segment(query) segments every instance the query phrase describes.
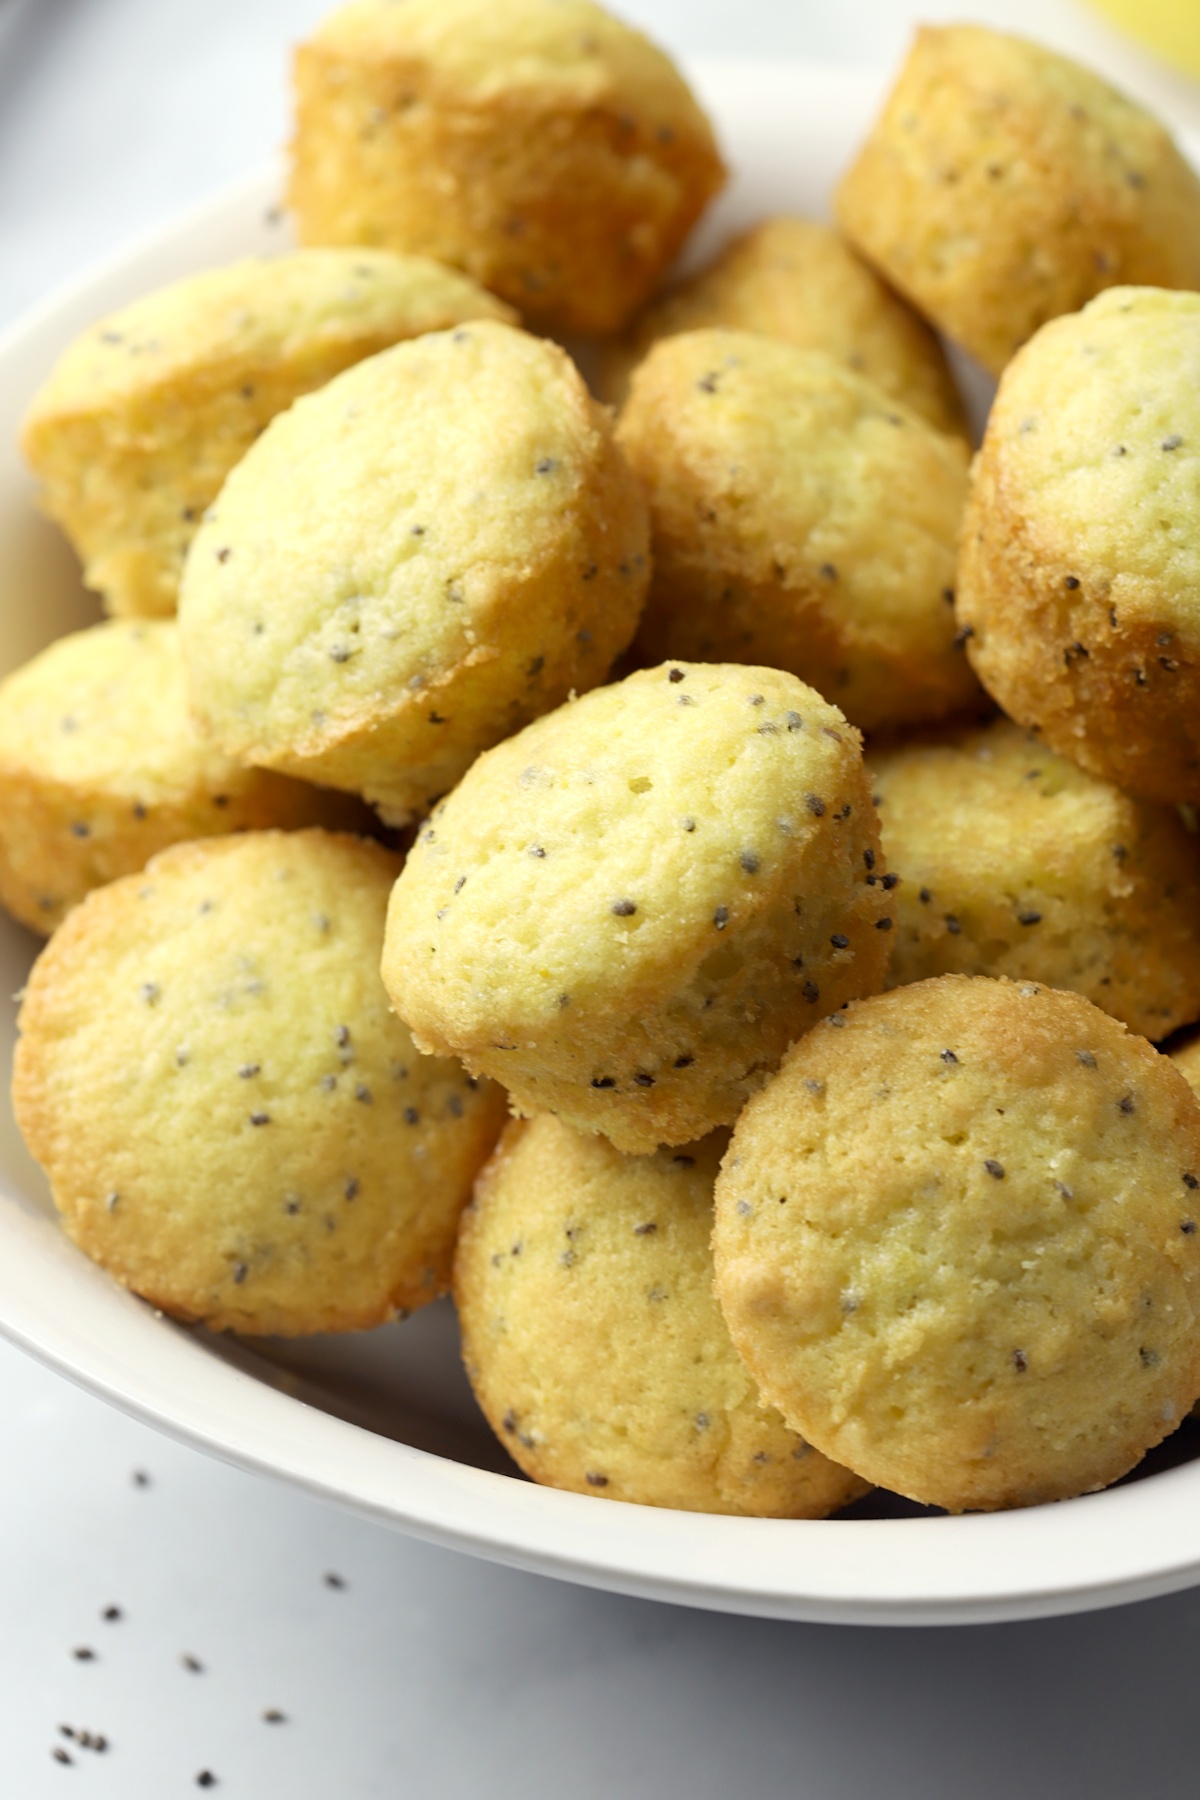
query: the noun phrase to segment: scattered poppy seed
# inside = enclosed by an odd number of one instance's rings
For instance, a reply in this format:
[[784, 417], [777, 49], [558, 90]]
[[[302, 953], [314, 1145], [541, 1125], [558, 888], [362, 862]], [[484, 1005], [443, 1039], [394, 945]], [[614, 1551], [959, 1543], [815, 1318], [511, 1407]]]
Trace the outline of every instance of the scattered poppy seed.
[[831, 944], [834, 948], [839, 950], [848, 948], [850, 940], [845, 934], [839, 933], [833, 933], [830, 939]]
[[1184, 1172], [1181, 1178], [1185, 1186], [1192, 1190], [1194, 1190], [1200, 1187], [1200, 1179], [1190, 1172]]
[[1143, 1346], [1139, 1351], [1139, 1357], [1144, 1367], [1151, 1368], [1158, 1366], [1160, 1359], [1159, 1354], [1154, 1350]]
[[1042, 922], [1042, 914], [1035, 910], [1022, 910], [1017, 913], [1018, 923], [1023, 926], [1032, 926]]
[[1165, 452], [1173, 452], [1183, 445], [1184, 440], [1179, 434], [1171, 434], [1161, 442], [1161, 449]]
[[614, 916], [623, 917], [633, 916], [637, 910], [636, 904], [631, 899], [621, 899], [612, 903], [611, 911]]
[[345, 1200], [352, 1201], [356, 1198], [360, 1191], [360, 1183], [358, 1178], [351, 1177], [344, 1183], [343, 1193]]
[[955, 648], [963, 648], [970, 639], [975, 636], [974, 626], [968, 624], [961, 627], [954, 635], [953, 644]]
[[373, 1096], [371, 1090], [364, 1085], [358, 1084], [355, 1090], [355, 1098], [357, 1102], [364, 1104], [373, 1104]]
[[350, 1042], [351, 1034], [349, 1029], [346, 1025], [342, 1024], [335, 1028], [334, 1036], [336, 1044], [340, 1047], [346, 1047]]
[[677, 1153], [671, 1158], [675, 1164], [686, 1167], [693, 1167], [695, 1163], [695, 1158], [685, 1153]]
[[880, 879], [880, 884], [885, 890], [889, 891], [893, 890], [900, 884], [901, 878], [898, 874], [892, 873], [884, 874]]
[[248, 1273], [248, 1266], [243, 1262], [234, 1263], [232, 1274], [235, 1285], [241, 1285], [245, 1280]]
[[195, 1779], [195, 1784], [202, 1788], [210, 1788], [217, 1785], [217, 1778], [210, 1770], [204, 1769], [199, 1772]]
[[882, 931], [890, 931], [893, 927], [893, 920], [887, 916], [879, 918], [875, 923], [875, 929]]
[[863, 851], [863, 858], [864, 864], [868, 872], [873, 871], [876, 865], [876, 856], [872, 849], [868, 848]]
[[951, 914], [947, 914], [944, 921], [948, 931], [953, 935], [958, 935], [961, 931], [961, 925], [957, 917]]
[[1003, 1167], [997, 1160], [990, 1158], [986, 1158], [983, 1165], [986, 1171], [995, 1179], [1003, 1179], [1005, 1172]]
[[817, 817], [823, 817], [826, 811], [826, 804], [818, 795], [810, 793], [806, 797], [806, 805], [810, 813]]
[[467, 881], [467, 876], [463, 874], [458, 877], [453, 891], [456, 896], [459, 893]]
[[801, 992], [806, 1001], [813, 1005], [820, 999], [819, 987], [809, 978], [803, 985]]
[[1096, 1068], [1097, 1064], [1095, 1055], [1091, 1052], [1087, 1050], [1077, 1050], [1076, 1055], [1077, 1060], [1081, 1066], [1088, 1068]]
[[940, 1052], [940, 1057], [943, 1062], [949, 1065], [957, 1065], [959, 1060], [955, 1052], [951, 1049], [945, 1049]]
[[256, 1111], [249, 1115], [249, 1123], [255, 1127], [261, 1127], [267, 1125], [270, 1121], [270, 1115], [263, 1111]]
[[745, 873], [752, 875], [758, 872], [760, 867], [760, 860], [757, 854], [751, 851], [743, 851], [740, 858], [741, 867]]
[[200, 1660], [190, 1653], [183, 1653], [180, 1658], [181, 1665], [188, 1671], [197, 1674], [204, 1672], [204, 1666]]
[[608, 1486], [608, 1477], [601, 1473], [590, 1471], [586, 1475], [586, 1480], [588, 1485], [599, 1488]]
[[417, 1108], [412, 1106], [406, 1106], [404, 1110], [404, 1117], [407, 1124], [414, 1126], [419, 1123], [420, 1114]]
[[1123, 1114], [1130, 1115], [1136, 1110], [1136, 1103], [1133, 1095], [1125, 1094], [1118, 1102], [1118, 1108]]
[[156, 983], [148, 982], [141, 985], [140, 993], [141, 998], [145, 1004], [151, 1006], [156, 1004], [160, 997], [160, 990]]
[[681, 828], [686, 833], [691, 833], [695, 831], [696, 823], [694, 819], [686, 816], [681, 822]]
[[224, 547], [217, 550], [216, 555], [218, 562], [223, 563], [228, 560], [231, 553], [229, 547]]
[[634, 1235], [644, 1236], [654, 1234], [657, 1230], [657, 1223], [654, 1221], [649, 1221], [634, 1227]]
[[643, 1088], [647, 1088], [652, 1087], [655, 1083], [655, 1077], [646, 1073], [638, 1072], [634, 1077], [635, 1084]]
[[694, 1058], [690, 1055], [682, 1055], [676, 1059], [673, 1066], [677, 1069], [683, 1069], [692, 1065]]
[[326, 1586], [335, 1590], [344, 1590], [347, 1586], [346, 1580], [340, 1574], [331, 1571], [325, 1573], [323, 1579]]
[[1065, 1200], [1072, 1200], [1074, 1197], [1074, 1193], [1072, 1188], [1067, 1184], [1055, 1179], [1054, 1187]]
[[1190, 1219], [1186, 1219], [1181, 1224], [1180, 1229], [1183, 1234], [1189, 1236], [1195, 1234], [1197, 1229], [1196, 1221]]
[[597, 1089], [611, 1089], [616, 1086], [615, 1079], [611, 1077], [600, 1077], [592, 1078], [591, 1083], [592, 1088]]
[[820, 565], [820, 572], [823, 577], [830, 581], [836, 581], [838, 578], [838, 570], [834, 564], [827, 562]]
[[1064, 584], [1066, 588], [1073, 591], [1078, 589], [1081, 586], [1079, 578], [1073, 575], [1067, 575]]
[[81, 1661], [87, 1661], [96, 1660], [96, 1653], [92, 1648], [85, 1646], [79, 1646], [73, 1649], [72, 1655], [75, 1659]]
[[1013, 1351], [1011, 1359], [1015, 1370], [1019, 1373], [1026, 1372], [1028, 1365], [1028, 1361], [1025, 1353], [1018, 1349]]
[[137, 1469], [133, 1471], [132, 1478], [133, 1484], [139, 1488], [148, 1488], [151, 1484], [151, 1477], [147, 1472], [141, 1469]]
[[428, 715], [428, 722], [435, 725], [439, 725], [446, 722], [446, 717], [434, 711]]
[[713, 925], [718, 930], [723, 930], [727, 925], [729, 918], [729, 911], [728, 907], [721, 905], [715, 911], [713, 917]]
[[240, 1078], [245, 1079], [249, 1079], [258, 1075], [261, 1071], [261, 1065], [256, 1063], [252, 1064], [245, 1064], [239, 1067], [238, 1072]]
[[69, 1753], [61, 1746], [55, 1745], [51, 1751], [52, 1757], [61, 1764], [73, 1766], [73, 1760]]
[[717, 375], [715, 371], [700, 378], [696, 384], [697, 389], [706, 393], [712, 394], [717, 391]]
[[123, 1616], [122, 1609], [116, 1605], [110, 1605], [104, 1609], [101, 1616], [107, 1622], [116, 1622], [121, 1620]]
[[685, 680], [685, 671], [677, 668], [673, 668], [668, 671], [668, 679], [670, 683], [675, 684]]
[[263, 1710], [262, 1717], [263, 1721], [269, 1724], [277, 1724], [286, 1722], [288, 1716], [283, 1712], [276, 1708], [268, 1708]]
[[119, 1203], [120, 1197], [119, 1192], [113, 1191], [106, 1196], [106, 1207], [109, 1212], [113, 1212]]
[[926, 887], [922, 887], [919, 891], [918, 897], [920, 902], [927, 905], [932, 899], [932, 892]]
[[750, 1203], [743, 1199], [739, 1199], [736, 1204], [736, 1210], [741, 1217], [749, 1216], [752, 1210]]
[[70, 827], [71, 835], [78, 839], [86, 839], [90, 837], [90, 826], [83, 822], [73, 822]]
[[748, 696], [747, 703], [753, 707], [761, 707], [764, 703], [764, 696], [760, 694], [753, 694]]

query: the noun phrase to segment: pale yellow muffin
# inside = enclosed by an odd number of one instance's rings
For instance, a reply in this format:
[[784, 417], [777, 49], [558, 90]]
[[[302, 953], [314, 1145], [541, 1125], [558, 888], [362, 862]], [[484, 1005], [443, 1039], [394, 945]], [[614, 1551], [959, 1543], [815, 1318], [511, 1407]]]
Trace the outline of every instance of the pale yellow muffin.
[[1038, 730], [1050, 746], [1092, 773], [1138, 795], [1165, 802], [1200, 801], [1200, 295], [1120, 288], [1044, 328], [1004, 374], [976, 465], [963, 533], [957, 608], [971, 661], [986, 688], [1012, 717]]
[[316, 249], [270, 259], [252, 259], [183, 279], [103, 319], [67, 347], [24, 420], [22, 443], [27, 459], [42, 481], [44, 508], [62, 525], [84, 562], [84, 578], [113, 613], [154, 617], [173, 614], [182, 565], [198, 524], [229, 472], [276, 414], [350, 365], [404, 339], [480, 317], [513, 319], [512, 311], [466, 278], [425, 258], [372, 250]]
[[776, 669], [672, 663], [638, 673], [562, 708], [481, 757], [421, 832], [393, 894], [383, 960], [383, 981], [420, 1047], [501, 1079], [517, 1112], [551, 1112], [636, 1154], [688, 1142], [734, 1119], [795, 1039], [824, 1014], [882, 985], [890, 942], [889, 896], [867, 876], [883, 868], [857, 732], [810, 688]]
[[967, 459], [963, 443], [939, 432], [866, 380], [822, 355], [746, 333], [705, 329], [660, 341], [636, 372], [617, 438], [649, 495], [654, 573], [635, 652], [646, 663], [668, 656], [767, 664], [790, 671], [815, 687], [864, 729], [938, 719], [980, 700], [979, 689], [956, 637], [953, 602], [957, 541], [966, 489]]
[[604, 398], [623, 403], [634, 367], [660, 338], [706, 327], [722, 327], [760, 333], [803, 349], [823, 352], [905, 403], [939, 430], [966, 434], [962, 405], [936, 334], [856, 254], [836, 230], [812, 220], [784, 215], [768, 219], [729, 242], [711, 263], [649, 304], [626, 337], [606, 347], [602, 363]]
[[451, 1062], [422, 1059], [389, 1007], [377, 971], [386, 904], [399, 859], [363, 839], [311, 831], [257, 834], [172, 847], [143, 871], [95, 892], [70, 914], [34, 966], [21, 1008], [13, 1094], [18, 1123], [33, 1155], [44, 1167], [70, 1237], [123, 1284], [174, 1316], [247, 1333], [302, 1333], [366, 1328], [426, 1303], [447, 1286], [459, 1213], [500, 1126], [504, 1097]]
[[884, 1487], [954, 1512], [1035, 1504], [1094, 1490], [1121, 1477], [1178, 1424], [1200, 1391], [1200, 1106], [1171, 1062], [1079, 996], [1031, 984], [948, 975], [859, 1003], [807, 1035], [740, 1119], [716, 1186], [715, 1285], [730, 1332], [765, 1398], [818, 1449]]
[[1183, 1043], [1170, 1051], [1171, 1059], [1199, 1099], [1200, 1097], [1200, 1034], [1190, 1037]]
[[880, 823], [896, 928], [889, 986], [900, 986], [949, 972], [1028, 978], [1081, 993], [1132, 1030], [1157, 1041], [1200, 1016], [1200, 843], [1175, 810], [1136, 800], [1084, 772], [1005, 718], [988, 725], [869, 748], [869, 772]]
[[289, 199], [302, 242], [374, 244], [423, 253], [463, 269], [545, 329], [593, 332], [617, 331], [646, 299], [725, 176], [711, 127], [674, 64], [645, 37], [588, 0], [356, 0], [329, 15], [296, 54], [296, 117]]
[[181, 589], [180, 622], [195, 708], [219, 744], [238, 759], [362, 794], [399, 824], [452, 787], [480, 751], [604, 676], [633, 633], [647, 586], [648, 525], [641, 490], [613, 441], [610, 421], [562, 350], [505, 325], [486, 321], [400, 345], [348, 371], [277, 419], [232, 474], [193, 545]]
[[1200, 184], [1163, 125], [1088, 69], [1040, 46], [981, 26], [922, 27], [883, 111], [837, 192], [837, 218], [851, 241], [932, 323], [955, 339], [996, 375], [1037, 328], [1113, 285], [1133, 283], [1175, 288], [1200, 287]]
[[523, 1470], [540, 1483], [600, 1497], [701, 1512], [796, 1518], [824, 1517], [866, 1492], [866, 1484], [821, 1456], [764, 1405], [734, 1349], [712, 1290], [712, 1190], [727, 1133], [717, 1133], [683, 1151], [625, 1157], [605, 1140], [545, 1116], [509, 1124], [462, 1219], [453, 1282], [467, 1373], [487, 1420]]
[[267, 771], [241, 767], [200, 734], [190, 718], [185, 674], [174, 621], [110, 621], [60, 639], [0, 683], [0, 901], [23, 923], [47, 935], [90, 889], [143, 868], [150, 857], [176, 842], [260, 828], [357, 825], [354, 801]]

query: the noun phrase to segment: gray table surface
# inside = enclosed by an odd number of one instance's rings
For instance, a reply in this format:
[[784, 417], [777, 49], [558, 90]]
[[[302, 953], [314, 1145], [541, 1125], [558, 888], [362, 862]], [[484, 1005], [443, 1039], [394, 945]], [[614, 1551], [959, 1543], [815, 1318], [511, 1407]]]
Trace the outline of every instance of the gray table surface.
[[[31, 1800], [75, 1790], [139, 1800], [194, 1792], [199, 1771], [212, 1770], [219, 1794], [347, 1800], [396, 1795], [479, 1796], [802, 1796], [806, 1800], [994, 1800], [1196, 1796], [1193, 1651], [1200, 1649], [1200, 1592], [1071, 1621], [926, 1632], [820, 1628], [727, 1618], [593, 1593], [431, 1549], [204, 1458], [150, 1433], [0, 1343], [0, 1797]], [[284, 52], [325, 8], [312, 0], [0, 0], [0, 327], [59, 280], [266, 157], [286, 132]], [[624, 12], [683, 55], [778, 55], [879, 65], [894, 61], [919, 10], [899, 0], [630, 0]], [[929, 4], [924, 17], [972, 15], [1033, 32], [1085, 56], [1187, 122], [1200, 125], [1200, 93], [1134, 51], [1070, 0]], [[60, 1735], [60, 1725], [105, 1736], [103, 1754]]]

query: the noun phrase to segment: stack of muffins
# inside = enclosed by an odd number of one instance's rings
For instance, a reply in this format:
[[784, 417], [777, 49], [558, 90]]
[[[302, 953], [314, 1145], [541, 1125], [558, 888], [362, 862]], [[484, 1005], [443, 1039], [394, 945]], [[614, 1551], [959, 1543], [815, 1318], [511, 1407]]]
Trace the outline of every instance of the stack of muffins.
[[[1086, 71], [1022, 41], [969, 26], [923, 32], [836, 199], [840, 227], [767, 219], [685, 282], [661, 283], [725, 173], [710, 125], [668, 57], [587, 0], [351, 0], [298, 51], [290, 203], [303, 249], [185, 280], [102, 321], [67, 351], [32, 405], [23, 446], [111, 619], [56, 644], [0, 686], [0, 898], [48, 942], [26, 987], [13, 1090], [18, 1120], [75, 1241], [131, 1290], [177, 1317], [248, 1334], [366, 1329], [454, 1289], [469, 1377], [490, 1424], [529, 1476], [586, 1495], [726, 1514], [822, 1518], [877, 1486], [957, 1512], [1059, 1500], [1118, 1480], [1184, 1418], [1200, 1389], [1200, 1059], [1177, 1034], [1200, 1016], [1200, 185], [1161, 125]], [[940, 333], [1001, 378], [975, 465]], [[595, 398], [556, 335], [597, 337]]]

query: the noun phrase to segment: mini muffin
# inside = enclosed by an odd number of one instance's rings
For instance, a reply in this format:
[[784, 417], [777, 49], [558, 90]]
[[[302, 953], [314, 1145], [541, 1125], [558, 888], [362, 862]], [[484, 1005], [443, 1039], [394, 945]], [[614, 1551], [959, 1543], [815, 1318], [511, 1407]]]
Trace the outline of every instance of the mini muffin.
[[399, 824], [453, 786], [479, 752], [603, 677], [634, 631], [648, 581], [646, 508], [636, 481], [614, 444], [609, 420], [561, 349], [501, 324], [484, 322], [402, 344], [348, 371], [274, 421], [231, 476], [195, 540], [181, 591], [181, 625], [194, 705], [217, 741], [235, 758], [362, 794]]
[[635, 650], [646, 663], [667, 656], [769, 664], [801, 676], [865, 729], [939, 719], [982, 698], [956, 637], [952, 588], [967, 472], [966, 450], [864, 379], [824, 356], [743, 332], [700, 330], [660, 341], [637, 371], [617, 436], [649, 496], [655, 574]]
[[855, 254], [838, 232], [823, 224], [793, 216], [768, 219], [730, 242], [711, 264], [652, 303], [640, 316], [629, 335], [608, 348], [603, 365], [606, 398], [621, 404], [633, 369], [659, 339], [708, 326], [756, 332], [806, 350], [819, 351], [871, 380], [889, 396], [902, 401], [938, 429], [966, 434], [962, 406], [940, 344], [926, 324]]
[[508, 1126], [463, 1218], [453, 1278], [467, 1372], [488, 1421], [526, 1474], [547, 1485], [608, 1498], [701, 1512], [797, 1518], [824, 1517], [863, 1493], [867, 1485], [818, 1454], [763, 1405], [730, 1340], [712, 1290], [712, 1190], [727, 1134], [718, 1133], [682, 1152], [627, 1158], [605, 1141], [543, 1115]]
[[329, 16], [295, 56], [296, 118], [289, 201], [303, 243], [375, 244], [426, 254], [465, 270], [546, 330], [601, 332], [619, 330], [646, 299], [725, 176], [711, 127], [673, 63], [644, 36], [585, 0], [409, 0], [354, 0]]
[[823, 1014], [882, 985], [890, 941], [889, 897], [868, 875], [880, 867], [877, 825], [855, 732], [835, 709], [790, 675], [764, 668], [677, 664], [639, 672], [541, 719], [481, 758], [422, 830], [392, 897], [383, 963], [384, 983], [421, 1049], [460, 1056], [471, 1070], [500, 1077], [517, 1111], [551, 1112], [636, 1154], [688, 1142], [733, 1119], [797, 1037]]
[[1031, 984], [948, 975], [859, 1003], [809, 1034], [740, 1119], [716, 1186], [716, 1290], [733, 1339], [768, 1402], [821, 1451], [876, 1483], [953, 1512], [1027, 1505], [1089, 1492], [1118, 1479], [1178, 1424], [1200, 1392], [1200, 1106], [1172, 1063], [1081, 997]]
[[480, 317], [513, 318], [509, 309], [459, 274], [420, 257], [330, 248], [246, 261], [181, 280], [104, 319], [69, 346], [33, 402], [22, 429], [24, 454], [44, 484], [44, 508], [62, 525], [84, 562], [84, 577], [113, 613], [154, 617], [173, 614], [182, 566], [197, 525], [229, 472], [276, 414], [350, 365], [401, 340]]
[[1033, 43], [977, 26], [922, 27], [888, 103], [837, 192], [837, 217], [853, 244], [928, 318], [997, 375], [1020, 346], [1046, 321], [1079, 308], [1104, 288], [1131, 283], [1186, 289], [1200, 286], [1200, 183], [1160, 122], [1088, 70]]
[[1171, 1050], [1170, 1057], [1195, 1094], [1200, 1098], [1200, 1033], [1187, 1038], [1187, 1040]]
[[46, 1171], [69, 1236], [123, 1284], [176, 1317], [243, 1332], [288, 1334], [368, 1328], [427, 1302], [448, 1285], [458, 1217], [499, 1130], [504, 1097], [447, 1061], [422, 1059], [389, 1007], [377, 971], [388, 894], [399, 858], [360, 838], [311, 831], [257, 834], [172, 847], [142, 872], [95, 892], [72, 912], [34, 966], [21, 1009], [13, 1101], [27, 1145]]
[[1200, 801], [1200, 295], [1124, 289], [1103, 294], [1083, 311], [1048, 325], [1005, 372], [979, 456], [964, 528], [959, 577], [959, 615], [972, 663], [986, 688], [1012, 717], [1038, 730], [1049, 745], [1094, 775], [1151, 800]]
[[90, 889], [143, 868], [150, 857], [173, 843], [258, 828], [357, 824], [352, 800], [269, 772], [240, 767], [197, 732], [189, 717], [185, 674], [174, 621], [110, 622], [61, 638], [0, 684], [0, 900], [21, 922], [46, 935]]
[[872, 794], [879, 812], [896, 928], [889, 985], [896, 987], [948, 972], [1028, 978], [1078, 992], [1138, 1033], [1157, 1040], [1200, 1016], [1200, 847], [1175, 810], [1132, 799], [1061, 758], [1010, 721], [999, 719], [982, 728], [870, 748]]

